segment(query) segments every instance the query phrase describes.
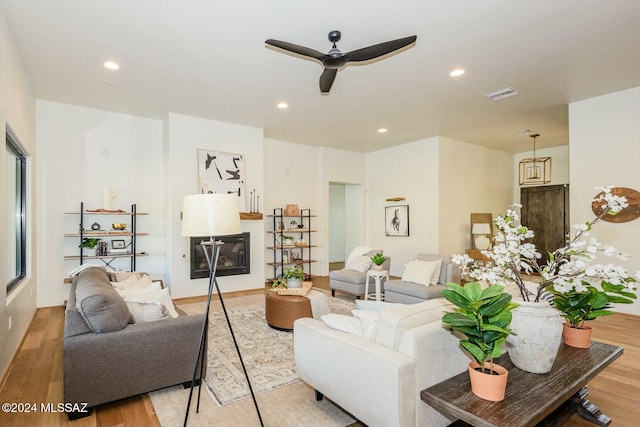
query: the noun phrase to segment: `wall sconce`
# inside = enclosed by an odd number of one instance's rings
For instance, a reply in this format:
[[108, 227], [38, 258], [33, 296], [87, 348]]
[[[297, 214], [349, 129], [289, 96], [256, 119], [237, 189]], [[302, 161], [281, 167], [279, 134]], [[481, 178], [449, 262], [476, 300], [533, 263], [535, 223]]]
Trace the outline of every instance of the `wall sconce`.
[[481, 250], [488, 250], [490, 247], [490, 240], [488, 236], [491, 232], [490, 224], [486, 223], [473, 223], [472, 233], [474, 236], [474, 242], [476, 249]]

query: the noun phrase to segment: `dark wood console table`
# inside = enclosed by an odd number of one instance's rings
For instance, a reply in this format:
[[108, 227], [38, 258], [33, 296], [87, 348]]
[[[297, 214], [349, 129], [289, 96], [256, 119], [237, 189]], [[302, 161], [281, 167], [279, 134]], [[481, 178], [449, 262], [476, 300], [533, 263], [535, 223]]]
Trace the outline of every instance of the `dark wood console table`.
[[601, 426], [606, 426], [611, 422], [610, 418], [600, 412], [596, 406], [586, 400], [586, 384], [623, 353], [622, 347], [592, 341], [590, 349], [578, 349], [562, 344], [552, 370], [547, 374], [534, 374], [522, 371], [513, 365], [506, 354], [496, 361], [510, 371], [505, 398], [502, 402], [492, 402], [480, 398], [472, 394], [468, 373], [464, 372], [420, 392], [422, 400], [439, 411], [459, 419], [455, 426], [469, 424], [476, 427], [549, 426], [559, 426], [575, 412]]

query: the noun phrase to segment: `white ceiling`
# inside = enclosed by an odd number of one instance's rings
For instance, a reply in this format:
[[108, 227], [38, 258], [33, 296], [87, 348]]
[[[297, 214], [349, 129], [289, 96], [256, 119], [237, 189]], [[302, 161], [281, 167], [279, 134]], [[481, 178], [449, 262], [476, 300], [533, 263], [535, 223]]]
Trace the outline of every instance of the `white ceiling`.
[[[356, 0], [332, 2], [285, 0], [0, 0], [37, 98], [154, 118], [165, 118], [169, 111], [261, 128], [266, 138], [366, 152], [438, 135], [512, 152], [530, 151], [532, 139], [518, 131], [528, 129], [541, 134], [537, 148], [568, 144], [568, 103], [640, 85], [640, 0]], [[343, 32], [338, 47], [344, 52], [415, 34], [418, 42], [406, 50], [363, 65], [351, 65], [340, 71], [329, 95], [321, 95], [317, 82], [322, 71], [320, 64], [264, 45], [266, 39], [273, 38], [327, 52], [331, 47], [326, 34], [333, 29]], [[494, 102], [483, 95], [508, 87], [521, 91], [521, 95]], [[120, 63], [119, 71], [105, 70], [101, 64], [108, 59]], [[452, 78], [447, 74], [456, 67], [467, 69], [464, 77]], [[278, 110], [275, 105], [282, 100], [290, 104], [289, 110]], [[377, 134], [378, 127], [389, 128], [386, 134]]]

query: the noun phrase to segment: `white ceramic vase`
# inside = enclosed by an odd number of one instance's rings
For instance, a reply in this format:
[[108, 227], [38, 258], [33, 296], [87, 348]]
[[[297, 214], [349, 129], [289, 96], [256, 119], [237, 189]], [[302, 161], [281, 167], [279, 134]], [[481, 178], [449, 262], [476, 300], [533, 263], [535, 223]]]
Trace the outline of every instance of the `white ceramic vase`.
[[291, 278], [287, 280], [287, 288], [301, 288], [302, 286], [302, 280], [298, 279]]
[[506, 342], [507, 351], [512, 362], [517, 368], [528, 372], [540, 374], [547, 373], [551, 370], [562, 341], [563, 320], [559, 312], [547, 302], [530, 302], [516, 301], [520, 306], [512, 311], [512, 320], [510, 327], [516, 335], [508, 335]]

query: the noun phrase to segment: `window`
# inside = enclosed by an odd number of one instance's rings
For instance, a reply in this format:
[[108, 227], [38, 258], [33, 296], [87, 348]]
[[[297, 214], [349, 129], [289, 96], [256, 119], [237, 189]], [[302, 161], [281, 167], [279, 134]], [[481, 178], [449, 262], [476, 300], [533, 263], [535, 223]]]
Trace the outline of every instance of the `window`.
[[5, 203], [7, 211], [7, 252], [9, 260], [9, 267], [5, 281], [7, 289], [7, 295], [26, 275], [26, 157], [18, 143], [6, 132], [6, 174], [7, 190]]

